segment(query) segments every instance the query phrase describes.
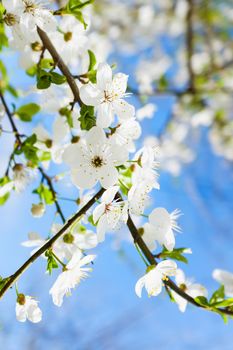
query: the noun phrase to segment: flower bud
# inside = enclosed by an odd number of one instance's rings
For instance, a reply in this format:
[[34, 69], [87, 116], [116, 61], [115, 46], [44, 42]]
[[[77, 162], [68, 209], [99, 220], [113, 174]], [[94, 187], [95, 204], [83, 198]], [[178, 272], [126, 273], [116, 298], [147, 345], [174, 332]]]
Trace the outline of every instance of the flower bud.
[[45, 211], [45, 205], [42, 203], [38, 203], [40, 204], [32, 204], [31, 211], [31, 212], [33, 216], [33, 217], [38, 218], [42, 217], [44, 215]]
[[24, 305], [26, 301], [25, 295], [21, 293], [19, 295], [18, 293], [17, 302], [18, 303], [21, 305]]
[[74, 236], [70, 233], [66, 233], [63, 237], [63, 239], [64, 243], [71, 244], [74, 242]]

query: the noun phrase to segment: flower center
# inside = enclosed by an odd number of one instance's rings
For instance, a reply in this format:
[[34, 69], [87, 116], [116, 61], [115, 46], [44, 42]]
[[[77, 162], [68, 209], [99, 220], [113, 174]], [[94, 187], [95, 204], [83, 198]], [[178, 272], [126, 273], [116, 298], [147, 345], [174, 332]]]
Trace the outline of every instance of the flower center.
[[181, 290], [185, 292], [187, 289], [186, 285], [183, 283], [181, 284], [179, 285], [181, 286], [179, 286]]
[[35, 9], [36, 9], [36, 4], [32, 1], [28, 0], [24, 0], [25, 9], [24, 12], [27, 13], [34, 13]]
[[72, 38], [72, 32], [66, 32], [64, 35], [64, 40], [67, 42], [71, 40]]
[[103, 164], [103, 159], [99, 156], [95, 156], [91, 161], [92, 165], [97, 168], [101, 167]]
[[15, 25], [18, 21], [16, 16], [15, 15], [10, 13], [6, 13], [6, 15], [4, 17], [4, 23], [5, 21], [6, 25], [11, 26]]
[[64, 243], [71, 244], [74, 242], [74, 236], [70, 233], [68, 233], [64, 235], [63, 240]]

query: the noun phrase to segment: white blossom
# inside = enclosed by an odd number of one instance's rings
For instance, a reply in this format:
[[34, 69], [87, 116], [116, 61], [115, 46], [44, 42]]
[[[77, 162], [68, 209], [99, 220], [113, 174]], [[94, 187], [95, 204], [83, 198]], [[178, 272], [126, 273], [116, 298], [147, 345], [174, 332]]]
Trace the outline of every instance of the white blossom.
[[165, 260], [157, 264], [156, 266], [151, 266], [148, 268], [148, 272], [142, 277], [138, 280], [135, 286], [135, 291], [138, 297], [141, 297], [142, 289], [144, 286], [148, 294], [148, 296], [156, 296], [161, 293], [163, 284], [163, 280], [166, 280], [167, 276], [174, 276], [176, 273], [177, 266], [175, 262], [170, 260]]
[[177, 218], [181, 215], [179, 210], [177, 209], [170, 214], [165, 208], [160, 207], [153, 210], [149, 216], [149, 222], [144, 227], [144, 231], [143, 238], [148, 247], [154, 247], [155, 249], [154, 241], [158, 241], [160, 245], [164, 245], [169, 251], [172, 251], [175, 245], [175, 240], [174, 231], [180, 232], [180, 229], [177, 223]]
[[105, 233], [108, 231], [115, 230], [120, 227], [122, 223], [126, 223], [128, 216], [128, 203], [123, 201], [120, 199], [115, 199], [116, 194], [119, 190], [119, 186], [114, 186], [107, 189], [103, 195], [101, 199], [101, 203], [94, 209], [93, 214], [93, 219], [96, 224], [97, 221], [97, 234], [98, 242], [104, 241], [105, 237]]
[[77, 144], [74, 144], [66, 148], [63, 158], [66, 163], [70, 165], [72, 182], [80, 188], [91, 188], [99, 181], [104, 188], [108, 188], [116, 183], [118, 179], [118, 173], [116, 166], [123, 164], [128, 159], [128, 152], [123, 147], [112, 145], [101, 128], [97, 127], [93, 127], [90, 131], [88, 131], [84, 139]]
[[[207, 296], [208, 293], [205, 287], [200, 284], [194, 283], [190, 279], [186, 279], [184, 272], [180, 269], [177, 269], [177, 271], [175, 277], [175, 281], [178, 287], [187, 294], [193, 298], [200, 296], [208, 297]], [[172, 290], [171, 289], [171, 293], [173, 297], [178, 305], [179, 309], [181, 312], [185, 312], [188, 302], [188, 301], [178, 294]]]
[[87, 105], [95, 106], [97, 114], [97, 125], [103, 128], [109, 127], [112, 123], [114, 119], [114, 114], [116, 114], [121, 121], [132, 118], [135, 113], [134, 107], [126, 102], [123, 98], [128, 95], [126, 93], [128, 76], [124, 74], [119, 73], [112, 77], [112, 71], [110, 66], [106, 63], [102, 63], [98, 65], [97, 74], [97, 84], [89, 83], [82, 86], [80, 90], [80, 96], [83, 102]]
[[81, 250], [75, 254], [66, 266], [66, 268], [58, 277], [49, 292], [52, 296], [53, 301], [55, 305], [60, 307], [62, 305], [64, 296], [70, 294], [71, 290], [75, 288], [81, 281], [83, 279], [88, 277], [88, 273], [93, 269], [89, 267], [83, 267], [95, 259], [95, 255], [89, 255], [82, 257]]
[[37, 301], [30, 296], [26, 296], [23, 294], [18, 294], [16, 305], [16, 316], [17, 320], [21, 322], [25, 322], [27, 319], [33, 323], [37, 323], [41, 321], [42, 317], [42, 313], [39, 307], [38, 306], [38, 301]]

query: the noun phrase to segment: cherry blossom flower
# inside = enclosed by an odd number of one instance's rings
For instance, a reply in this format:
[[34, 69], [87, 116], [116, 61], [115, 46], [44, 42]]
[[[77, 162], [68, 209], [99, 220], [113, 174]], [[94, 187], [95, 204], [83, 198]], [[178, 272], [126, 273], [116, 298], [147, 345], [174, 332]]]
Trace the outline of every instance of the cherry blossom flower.
[[141, 297], [142, 289], [144, 286], [148, 294], [148, 296], [156, 296], [161, 293], [163, 284], [163, 280], [166, 280], [167, 276], [173, 276], [176, 274], [177, 264], [173, 261], [169, 260], [165, 260], [157, 264], [156, 266], [149, 266], [148, 270], [145, 275], [138, 280], [135, 286], [135, 291], [138, 297]]
[[118, 179], [118, 172], [115, 166], [122, 165], [127, 160], [128, 156], [127, 150], [120, 146], [112, 145], [101, 128], [97, 127], [94, 127], [86, 133], [85, 141], [84, 139], [77, 144], [74, 144], [67, 147], [64, 153], [63, 158], [66, 163], [70, 165], [71, 169], [71, 178], [73, 183], [80, 188], [91, 188], [99, 181], [104, 188], [108, 188], [116, 183]]
[[176, 220], [181, 214], [178, 209], [169, 214], [165, 208], [160, 207], [153, 210], [149, 216], [149, 222], [144, 227], [144, 231], [143, 238], [146, 243], [149, 247], [153, 247], [155, 250], [156, 244], [155, 246], [154, 241], [158, 241], [160, 245], [164, 245], [169, 251], [172, 251], [175, 245], [175, 240], [174, 231], [180, 232], [181, 230], [178, 225]]
[[21, 322], [25, 322], [27, 319], [33, 323], [37, 323], [41, 321], [42, 317], [42, 312], [38, 306], [38, 301], [37, 301], [30, 296], [24, 296], [26, 295], [20, 293], [17, 298], [16, 307], [16, 316], [17, 320]]
[[127, 84], [128, 76], [124, 74], [119, 73], [112, 77], [112, 71], [110, 66], [106, 63], [102, 63], [98, 65], [97, 74], [97, 83], [95, 84], [89, 83], [81, 87], [80, 92], [80, 96], [82, 100], [86, 105], [90, 105], [96, 107], [97, 115], [97, 125], [103, 128], [109, 127], [112, 123], [114, 119], [114, 114], [116, 114], [121, 121], [132, 118], [135, 113], [135, 108], [122, 99], [128, 95], [125, 92], [127, 88]]
[[224, 285], [224, 291], [226, 296], [232, 298], [233, 296], [233, 273], [220, 269], [215, 269], [212, 274], [213, 278], [221, 284]]
[[37, 26], [47, 32], [51, 32], [56, 30], [57, 23], [55, 18], [50, 11], [46, 9], [41, 1], [33, 0], [17, 0], [11, 1], [3, 0], [3, 4], [7, 11], [7, 13], [4, 20], [8, 25], [12, 26], [12, 33], [16, 43], [18, 38], [22, 43], [25, 39], [25, 44], [28, 42], [32, 42], [38, 40]]
[[[53, 129], [52, 134], [51, 136], [48, 132], [42, 125], [38, 125], [38, 126], [34, 128], [33, 132], [36, 134], [37, 138], [36, 147], [40, 150], [44, 152], [49, 152], [51, 155], [53, 162], [59, 164], [62, 162], [62, 155], [64, 151], [65, 146], [64, 145], [64, 141], [68, 134], [70, 130], [66, 120], [64, 117], [59, 117], [54, 121], [53, 125]], [[46, 162], [42, 163], [46, 166]]]
[[[176, 283], [180, 289], [193, 298], [200, 296], [208, 297], [207, 296], [208, 293], [205, 287], [200, 284], [194, 283], [193, 284], [191, 279], [186, 279], [184, 272], [180, 269], [177, 269], [176, 276], [175, 274], [175, 279]], [[173, 297], [178, 305], [179, 309], [181, 312], [185, 312], [188, 302], [188, 301], [172, 290], [171, 293]]]
[[25, 165], [18, 163], [19, 164], [15, 164], [13, 168], [13, 180], [12, 184], [17, 192], [21, 192], [25, 190], [26, 186], [36, 177], [37, 173], [37, 171], [36, 170], [25, 166]]
[[143, 183], [138, 182], [138, 183], [132, 186], [129, 191], [128, 194], [129, 211], [131, 214], [138, 215], [142, 215], [145, 209], [145, 208], [149, 203], [149, 192], [153, 189], [149, 186]]
[[118, 126], [110, 137], [111, 141], [118, 145], [127, 147], [128, 152], [135, 152], [135, 149], [134, 140], [136, 140], [140, 137], [141, 133], [141, 128], [139, 123], [133, 118], [130, 119], [125, 121]]
[[123, 201], [120, 199], [115, 199], [116, 194], [119, 190], [119, 186], [115, 186], [108, 188], [103, 195], [101, 199], [101, 203], [94, 209], [93, 213], [93, 217], [94, 223], [98, 222], [97, 227], [97, 234], [98, 242], [103, 242], [105, 238], [105, 233], [110, 230], [115, 230], [120, 227], [122, 223], [126, 223], [128, 216], [128, 203]]
[[55, 282], [49, 292], [52, 296], [53, 302], [55, 305], [60, 307], [62, 305], [64, 296], [70, 294], [71, 289], [74, 289], [81, 281], [83, 279], [88, 277], [88, 273], [93, 269], [89, 267], [83, 267], [88, 264], [94, 260], [96, 256], [94, 255], [89, 255], [82, 257], [81, 250], [75, 254], [66, 266], [65, 270], [60, 274]]

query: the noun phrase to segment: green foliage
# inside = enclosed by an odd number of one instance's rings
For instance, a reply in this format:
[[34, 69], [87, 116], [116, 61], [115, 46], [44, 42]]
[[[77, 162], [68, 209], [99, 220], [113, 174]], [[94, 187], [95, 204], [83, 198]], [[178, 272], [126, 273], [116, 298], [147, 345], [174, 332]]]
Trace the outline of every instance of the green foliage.
[[[2, 178], [0, 178], [0, 187], [1, 187], [8, 183], [9, 181], [10, 183], [10, 179], [6, 176]], [[4, 195], [5, 196], [0, 197], [0, 205], [2, 205], [6, 202], [10, 195], [10, 192], [9, 192]]]
[[82, 23], [85, 29], [87, 28], [87, 24], [84, 19], [82, 12], [82, 9], [88, 5], [92, 4], [95, 1], [93, 0], [88, 0], [84, 1], [78, 0], [69, 0], [66, 6], [60, 9], [53, 14], [60, 15], [64, 15], [68, 14], [73, 15], [76, 19]]
[[73, 129], [73, 124], [72, 113], [70, 109], [71, 108], [65, 107], [61, 108], [59, 111], [60, 115], [64, 116], [65, 117], [66, 117], [67, 122], [71, 129], [72, 127]]
[[54, 203], [54, 197], [52, 191], [49, 189], [50, 188], [42, 183], [41, 183], [38, 188], [33, 191], [34, 194], [38, 194], [41, 202], [43, 202], [48, 205], [50, 205]]
[[47, 257], [47, 269], [45, 269], [49, 272], [50, 276], [52, 274], [52, 270], [57, 268], [59, 267], [58, 264], [53, 255], [52, 250], [51, 251], [50, 249], [45, 252], [45, 256]]
[[210, 304], [214, 304], [220, 301], [221, 300], [223, 300], [225, 296], [224, 286], [222, 284], [212, 295], [210, 299]]
[[34, 134], [29, 137], [22, 143], [21, 147], [15, 150], [15, 154], [19, 155], [23, 153], [25, 155], [26, 159], [30, 161], [32, 165], [37, 165], [39, 160], [37, 153], [38, 150], [36, 146], [35, 148], [35, 144], [37, 140], [37, 138], [35, 134]]
[[96, 119], [94, 113], [94, 108], [95, 107], [91, 106], [82, 105], [81, 109], [80, 110], [80, 118], [78, 119], [80, 122], [82, 131], [83, 130], [89, 130], [94, 126], [96, 125]]
[[40, 106], [34, 103], [30, 103], [22, 106], [18, 109], [15, 112], [22, 121], [28, 122], [32, 121], [32, 117], [40, 111]]
[[56, 72], [49, 71], [49, 72], [43, 69], [42, 69], [38, 71], [37, 76], [37, 88], [40, 89], [46, 89], [50, 87], [51, 83], [53, 83], [57, 85], [60, 85], [66, 82], [66, 77]]
[[96, 62], [97, 62], [96, 59], [95, 54], [90, 50], [88, 50], [89, 58], [89, 64], [88, 71], [87, 75], [89, 79], [92, 83], [96, 83], [96, 68], [95, 70]]
[[184, 263], [188, 263], [188, 261], [186, 257], [182, 254], [186, 249], [187, 248], [181, 248], [173, 249], [173, 251], [169, 251], [164, 247], [162, 252], [159, 255], [160, 258], [169, 258], [184, 262]]
[[10, 277], [2, 278], [0, 275], [0, 292], [2, 290], [5, 285], [10, 279]]

